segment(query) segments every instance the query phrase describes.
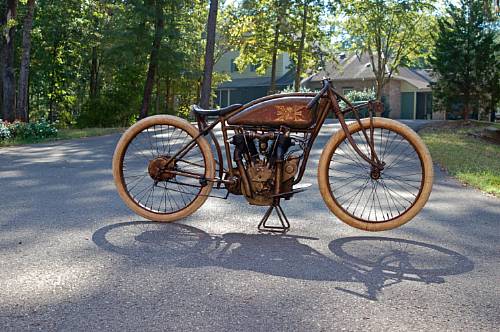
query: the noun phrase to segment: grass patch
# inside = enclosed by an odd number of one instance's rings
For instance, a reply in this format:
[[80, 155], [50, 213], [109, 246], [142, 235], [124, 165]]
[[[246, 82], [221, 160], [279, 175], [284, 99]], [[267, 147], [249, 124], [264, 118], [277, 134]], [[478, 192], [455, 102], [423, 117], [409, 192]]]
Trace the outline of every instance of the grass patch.
[[494, 194], [495, 196], [500, 197], [500, 145], [495, 144], [480, 138], [474, 137], [473, 134], [478, 134], [484, 127], [493, 126], [500, 128], [499, 124], [474, 121], [467, 123], [460, 121], [444, 122], [425, 128], [419, 132], [429, 149], [435, 163], [436, 162], [450, 174], [464, 183], [468, 184], [488, 193]]
[[62, 129], [58, 130], [57, 137], [38, 139], [31, 138], [29, 139], [20, 139], [22, 138], [0, 141], [0, 147], [21, 145], [28, 144], [44, 143], [49, 142], [60, 140], [65, 140], [83, 138], [90, 137], [99, 136], [122, 132], [125, 129], [119, 128], [86, 128], [82, 129]]

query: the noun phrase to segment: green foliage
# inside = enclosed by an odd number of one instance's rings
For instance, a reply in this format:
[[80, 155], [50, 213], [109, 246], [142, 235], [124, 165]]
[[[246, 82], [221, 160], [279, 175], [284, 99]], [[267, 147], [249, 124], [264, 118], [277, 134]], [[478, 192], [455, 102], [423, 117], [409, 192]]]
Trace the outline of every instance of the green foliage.
[[459, 122], [453, 121], [427, 128], [419, 132], [427, 146], [434, 160], [451, 175], [456, 177], [463, 182], [500, 197], [500, 146], [488, 142], [474, 137], [472, 133], [476, 134], [483, 129], [484, 125], [479, 122]]
[[[295, 89], [291, 86], [287, 86], [286, 88], [279, 92], [282, 94], [291, 93], [295, 92]], [[319, 90], [312, 90], [306, 87], [301, 86], [298, 92], [304, 93], [313, 92], [319, 92]]]
[[[372, 89], [365, 89], [361, 90], [352, 90], [348, 92], [344, 95], [345, 98], [355, 105], [358, 103], [365, 102], [376, 99], [375, 98], [375, 91]], [[342, 108], [344, 108], [347, 106], [345, 102], [341, 101], [338, 105]]]
[[459, 5], [448, 3], [445, 16], [439, 19], [439, 27], [436, 39], [436, 46], [431, 58], [433, 68], [439, 79], [434, 89], [438, 107], [450, 110], [454, 103], [459, 103], [463, 105], [463, 118], [467, 118], [474, 109], [483, 108], [491, 112], [500, 99], [500, 53], [499, 26], [492, 22], [488, 22], [488, 18], [485, 14], [482, 1], [476, 0], [461, 0]]
[[41, 121], [29, 123], [18, 122], [8, 123], [0, 121], [0, 140], [14, 139], [29, 140], [37, 140], [57, 136], [58, 131], [54, 125], [45, 121]]
[[[354, 106], [365, 103], [371, 100], [376, 100], [376, 93], [374, 89], [364, 89], [362, 90], [352, 90], [346, 93], [344, 97], [351, 102]], [[383, 117], [389, 117], [391, 110], [387, 98], [382, 95], [381, 100], [382, 104], [383, 102], [384, 110], [381, 115]], [[363, 108], [359, 113], [361, 117], [368, 117], [368, 110]], [[345, 108], [347, 106], [345, 102], [341, 101], [338, 105], [342, 108]], [[347, 117], [350, 118], [354, 117], [352, 114]]]
[[128, 102], [132, 102], [136, 105], [139, 105], [140, 101], [136, 98], [135, 102], [127, 98], [121, 99], [104, 97], [99, 98], [94, 100], [90, 100], [84, 105], [80, 114], [76, 120], [77, 127], [81, 128], [96, 127], [103, 128], [117, 126], [126, 127], [132, 125], [137, 115], [135, 109], [131, 108]]
[[90, 22], [86, 13], [88, 2], [83, 2], [79, 0], [70, 0], [62, 2], [47, 0], [39, 0], [34, 20], [31, 71], [31, 109], [40, 117], [46, 117], [53, 121], [57, 120], [60, 113], [72, 114], [80, 105], [84, 96], [83, 77], [82, 73], [86, 65], [85, 60], [86, 52], [86, 32]]
[[343, 44], [349, 49], [361, 53], [367, 52], [370, 57], [373, 71], [377, 81], [377, 98], [381, 98], [383, 88], [394, 72], [397, 72], [398, 67], [403, 64], [408, 65], [418, 62], [432, 47], [432, 40], [430, 36], [434, 23], [433, 0], [411, 0], [407, 1], [393, 0], [341, 0], [342, 16], [338, 20], [342, 25], [342, 36], [348, 41]]
[[10, 139], [11, 137], [11, 133], [7, 123], [6, 123], [1, 120], [0, 121], [0, 141]]
[[365, 101], [374, 100], [376, 96], [375, 93], [374, 89], [364, 89], [362, 90], [352, 90], [346, 93], [345, 96], [349, 101], [354, 102]]
[[[323, 52], [329, 42], [328, 37], [328, 31], [323, 28], [326, 18], [323, 14], [324, 2], [315, 0], [244, 0], [239, 7], [231, 7], [232, 26], [229, 32], [232, 43], [240, 53], [236, 61], [238, 68], [245, 68], [249, 65], [258, 65], [256, 72], [263, 75], [271, 65], [274, 51], [278, 54], [287, 52], [290, 56], [293, 64], [292, 70], [296, 68], [299, 52], [302, 51], [303, 59], [303, 68], [314, 68], [324, 57]], [[301, 51], [300, 37], [302, 33], [303, 6], [308, 6], [305, 43]]]
[[[138, 115], [144, 91], [144, 85], [154, 31], [156, 1], [132, 0], [120, 1], [80, 0], [57, 1], [51, 0], [38, 0], [33, 25], [30, 88], [30, 116], [32, 120], [46, 118], [52, 121], [58, 121], [60, 126], [126, 126]], [[207, 9], [204, 0], [174, 0], [162, 2], [165, 21], [165, 32], [161, 43], [156, 81], [154, 85], [150, 114], [164, 113], [185, 115], [189, 105], [197, 102], [197, 92], [202, 72], [204, 45], [203, 33], [205, 25]], [[22, 29], [17, 29], [16, 43], [19, 49]]]

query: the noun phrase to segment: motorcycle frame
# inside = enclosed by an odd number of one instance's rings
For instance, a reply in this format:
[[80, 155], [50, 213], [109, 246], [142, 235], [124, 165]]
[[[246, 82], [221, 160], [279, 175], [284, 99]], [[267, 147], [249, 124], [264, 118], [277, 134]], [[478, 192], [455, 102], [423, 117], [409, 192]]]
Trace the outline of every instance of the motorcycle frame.
[[[200, 115], [195, 113], [199, 134], [195, 137], [170, 159], [182, 158], [190, 149], [200, 137], [209, 135], [215, 147], [218, 176], [211, 179], [195, 174], [183, 172], [181, 175], [198, 179], [202, 185], [207, 182], [217, 183], [217, 189], [221, 189], [221, 184], [232, 184], [230, 180], [225, 180], [225, 175], [233, 176], [233, 159], [231, 155], [231, 148], [227, 131], [235, 131], [246, 126], [236, 125], [228, 125], [227, 121], [232, 117], [250, 106], [268, 100], [288, 96], [314, 97], [312, 101], [308, 104], [308, 108], [319, 107], [315, 121], [308, 129], [293, 129], [282, 126], [290, 131], [300, 133], [306, 133], [311, 135], [304, 150], [303, 158], [296, 178], [292, 185], [296, 185], [301, 181], [306, 169], [309, 156], [313, 145], [327, 117], [331, 113], [337, 118], [349, 142], [358, 155], [372, 166], [376, 170], [381, 171], [384, 165], [379, 160], [373, 145], [373, 113], [381, 111], [383, 106], [379, 101], [372, 101], [359, 105], [354, 106], [343, 96], [334, 90], [329, 79], [324, 79], [323, 88], [319, 93], [296, 93], [268, 96], [253, 101], [225, 115], [219, 115], [217, 119], [210, 123], [207, 122], [207, 116]], [[370, 157], [361, 151], [350, 134], [345, 119], [345, 115], [352, 112], [355, 116], [355, 121], [361, 124], [359, 109], [368, 108], [371, 121], [369, 132], [361, 125], [361, 130], [370, 148]], [[221, 145], [212, 130], [219, 124], [221, 125], [227, 168], [225, 166]], [[275, 128], [251, 125], [252, 130], [262, 131], [277, 130]], [[340, 109], [339, 101], [344, 101], [348, 106], [344, 109]]]

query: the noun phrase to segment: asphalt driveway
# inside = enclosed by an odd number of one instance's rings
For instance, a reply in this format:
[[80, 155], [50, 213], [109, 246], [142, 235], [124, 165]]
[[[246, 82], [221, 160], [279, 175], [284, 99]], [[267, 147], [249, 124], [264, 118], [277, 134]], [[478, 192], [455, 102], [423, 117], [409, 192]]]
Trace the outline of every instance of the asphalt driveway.
[[194, 215], [177, 224], [159, 224], [146, 222], [128, 210], [117, 195], [111, 176], [111, 156], [119, 136], [115, 135], [47, 144], [0, 149], [0, 329], [6, 331], [170, 330], [181, 331], [206, 330], [265, 331], [409, 330], [496, 331], [500, 325], [500, 200], [463, 186], [437, 169], [434, 189], [427, 206], [414, 220], [398, 229], [379, 233], [368, 233], [354, 229], [337, 220], [324, 205], [316, 184], [316, 167], [322, 147], [337, 127], [331, 124], [324, 128], [315, 146], [304, 182], [313, 183], [312, 189], [283, 204], [293, 227], [287, 236], [258, 234], [255, 227], [266, 209], [249, 205], [239, 196], [226, 200], [212, 198]]

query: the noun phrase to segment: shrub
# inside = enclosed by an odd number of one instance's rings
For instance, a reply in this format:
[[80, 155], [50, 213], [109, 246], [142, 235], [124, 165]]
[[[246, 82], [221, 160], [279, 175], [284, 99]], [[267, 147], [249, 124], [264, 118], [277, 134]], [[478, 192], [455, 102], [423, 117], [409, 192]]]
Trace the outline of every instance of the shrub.
[[45, 138], [56, 137], [57, 135], [57, 131], [56, 127], [52, 124], [44, 120], [31, 123], [25, 123], [17, 121], [13, 123], [1, 123], [0, 128], [4, 127], [6, 129], [0, 129], [1, 132], [9, 133], [4, 135], [0, 134], [0, 138], [5, 139], [13, 139], [36, 140]]
[[[345, 94], [346, 99], [347, 99], [356, 106], [357, 104], [365, 102], [376, 99], [376, 95], [374, 89], [365, 89], [361, 91], [352, 90]], [[384, 110], [381, 116], [388, 118], [391, 110], [387, 97], [382, 95], [381, 100], [384, 106]], [[367, 109], [361, 109], [359, 113], [361, 117], [367, 117], [368, 115]], [[345, 108], [347, 106], [342, 100], [339, 104], [341, 108]], [[352, 114], [348, 114], [346, 118], [352, 118], [355, 116]]]
[[0, 120], [0, 140], [6, 140], [10, 138], [11, 138], [11, 133], [7, 123]]
[[348, 100], [352, 102], [356, 102], [374, 100], [376, 99], [375, 91], [372, 89], [365, 89], [361, 91], [356, 90], [352, 90], [346, 93], [345, 96]]
[[[296, 92], [291, 84], [290, 86], [288, 86], [279, 92], [281, 94], [292, 93]], [[312, 90], [306, 87], [302, 86], [300, 86], [299, 91], [301, 93], [305, 93], [312, 92], [316, 93], [320, 91], [318, 90]]]
[[55, 126], [55, 125], [50, 123], [46, 121], [41, 121], [37, 122], [28, 124], [32, 127], [32, 131], [34, 132], [34, 136], [37, 138], [43, 138], [56, 137], [58, 133], [58, 131]]
[[100, 127], [126, 127], [132, 124], [131, 121], [138, 115], [138, 111], [142, 100], [133, 98], [135, 96], [121, 96], [117, 94], [116, 96], [111, 95], [107, 96], [102, 96], [95, 100], [90, 100], [85, 103], [77, 120], [77, 127], [81, 128]]

